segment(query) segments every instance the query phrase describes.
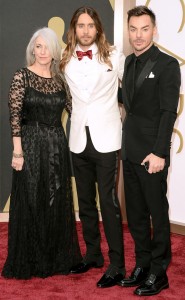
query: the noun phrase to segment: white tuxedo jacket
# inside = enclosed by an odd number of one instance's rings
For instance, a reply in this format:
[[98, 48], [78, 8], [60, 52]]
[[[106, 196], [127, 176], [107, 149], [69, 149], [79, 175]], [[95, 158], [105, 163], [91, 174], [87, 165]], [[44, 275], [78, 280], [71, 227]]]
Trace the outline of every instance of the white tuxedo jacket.
[[[65, 76], [70, 88], [72, 99], [72, 107], [71, 124], [69, 140], [69, 146], [71, 151], [75, 153], [80, 153], [85, 149], [87, 141], [86, 135], [85, 126], [89, 126], [90, 133], [93, 144], [96, 150], [103, 153], [114, 151], [120, 149], [121, 147], [122, 126], [120, 113], [118, 105], [117, 95], [118, 85], [118, 77], [122, 79], [125, 57], [118, 50], [114, 50], [111, 56], [111, 60], [113, 67], [112, 69], [107, 65], [98, 61], [97, 52], [97, 47], [95, 44], [89, 49], [92, 49], [93, 56], [92, 60], [85, 56], [80, 62], [75, 53], [66, 67], [65, 72]], [[75, 49], [79, 49], [78, 45]]]

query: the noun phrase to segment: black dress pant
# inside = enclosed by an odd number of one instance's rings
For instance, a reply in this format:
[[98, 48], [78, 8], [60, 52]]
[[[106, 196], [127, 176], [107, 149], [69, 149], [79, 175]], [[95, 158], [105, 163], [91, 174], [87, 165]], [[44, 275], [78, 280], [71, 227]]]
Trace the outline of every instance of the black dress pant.
[[[138, 164], [135, 164], [125, 159], [123, 162], [126, 207], [128, 223], [129, 228], [135, 243], [136, 262], [136, 266], [146, 267], [150, 267], [150, 272], [157, 275], [164, 273], [168, 267], [171, 257], [170, 228], [168, 212], [169, 207], [166, 195], [167, 189], [167, 177], [168, 169], [166, 166], [162, 172], [150, 174], [145, 170], [145, 167]], [[151, 233], [151, 220], [153, 228]]]
[[87, 139], [87, 144], [85, 150], [81, 153], [78, 154], [72, 153], [74, 172], [76, 182], [79, 207], [79, 216], [82, 223], [83, 235], [86, 245], [86, 250], [85, 261], [88, 262], [96, 261], [99, 265], [103, 265], [103, 258], [100, 245], [99, 217], [95, 199], [96, 195], [96, 187], [95, 183], [97, 182], [100, 201], [100, 205], [105, 234], [108, 243], [110, 263], [119, 268], [124, 268], [123, 238], [121, 213], [120, 206], [116, 193], [116, 183], [118, 160], [118, 155], [117, 151], [106, 153], [101, 153], [96, 150], [93, 145], [91, 139], [88, 127], [86, 127]]

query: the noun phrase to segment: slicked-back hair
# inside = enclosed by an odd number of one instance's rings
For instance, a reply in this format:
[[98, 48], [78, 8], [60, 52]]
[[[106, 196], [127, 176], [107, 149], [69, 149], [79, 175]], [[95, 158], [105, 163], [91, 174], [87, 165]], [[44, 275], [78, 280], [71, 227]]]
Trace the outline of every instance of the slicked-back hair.
[[63, 54], [60, 66], [61, 71], [64, 71], [66, 65], [70, 60], [74, 52], [77, 43], [78, 43], [76, 35], [76, 28], [78, 20], [81, 14], [87, 14], [91, 17], [94, 22], [97, 32], [95, 43], [97, 44], [98, 50], [98, 58], [100, 62], [102, 62], [106, 63], [110, 66], [112, 66], [110, 59], [110, 53], [113, 51], [114, 47], [112, 47], [109, 43], [106, 38], [100, 18], [96, 10], [91, 7], [85, 6], [78, 8], [74, 13], [71, 20], [69, 29], [67, 35], [67, 45], [63, 53]]
[[138, 17], [144, 15], [148, 15], [151, 19], [152, 22], [155, 27], [156, 25], [156, 17], [153, 11], [146, 6], [144, 6], [140, 5], [142, 6], [137, 6], [127, 12], [128, 17], [127, 20], [128, 24], [130, 19], [130, 18], [134, 16]]

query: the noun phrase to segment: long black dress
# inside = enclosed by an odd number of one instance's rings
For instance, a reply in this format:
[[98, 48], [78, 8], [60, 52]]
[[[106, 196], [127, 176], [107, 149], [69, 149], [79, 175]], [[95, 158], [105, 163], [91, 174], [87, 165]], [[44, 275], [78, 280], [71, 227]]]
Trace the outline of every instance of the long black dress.
[[66, 100], [66, 90], [59, 87], [52, 78], [42, 78], [26, 68], [23, 68], [16, 72], [11, 85], [9, 101], [11, 127], [13, 136], [21, 136], [22, 146], [24, 154], [24, 165], [22, 171], [13, 171], [13, 178], [10, 202], [9, 228], [8, 241], [8, 256], [2, 271], [2, 276], [9, 278], [13, 278], [27, 279], [34, 276], [43, 278], [55, 274], [68, 274], [71, 267], [81, 261], [81, 257], [75, 225], [71, 185], [69, 154], [68, 146], [64, 130], [61, 124], [61, 115], [64, 108], [70, 111], [70, 102]]

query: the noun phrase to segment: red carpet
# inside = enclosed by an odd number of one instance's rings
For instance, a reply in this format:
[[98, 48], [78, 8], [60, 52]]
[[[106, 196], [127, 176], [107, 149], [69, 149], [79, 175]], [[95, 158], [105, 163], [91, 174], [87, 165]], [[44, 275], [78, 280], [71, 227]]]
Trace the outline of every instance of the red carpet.
[[[102, 234], [102, 252], [104, 253], [105, 261], [105, 266], [101, 269], [91, 269], [85, 274], [80, 275], [56, 276], [50, 277], [46, 279], [33, 278], [32, 280], [16, 280], [0, 278], [0, 300], [80, 300], [135, 300], [139, 299], [168, 300], [185, 300], [185, 236], [172, 234], [171, 238], [172, 242], [173, 259], [168, 271], [168, 273], [170, 288], [162, 291], [159, 295], [147, 297], [140, 297], [133, 294], [133, 288], [123, 288], [117, 286], [105, 289], [100, 289], [96, 287], [96, 283], [102, 275], [108, 264], [107, 247], [102, 227], [100, 223]], [[134, 257], [133, 242], [126, 226], [124, 224], [124, 236], [125, 244], [126, 262], [127, 274], [129, 274], [134, 265]], [[0, 270], [2, 270], [6, 255], [7, 250], [7, 223], [0, 223]], [[85, 253], [85, 246], [82, 237], [80, 222], [77, 222], [77, 226], [82, 253]]]

